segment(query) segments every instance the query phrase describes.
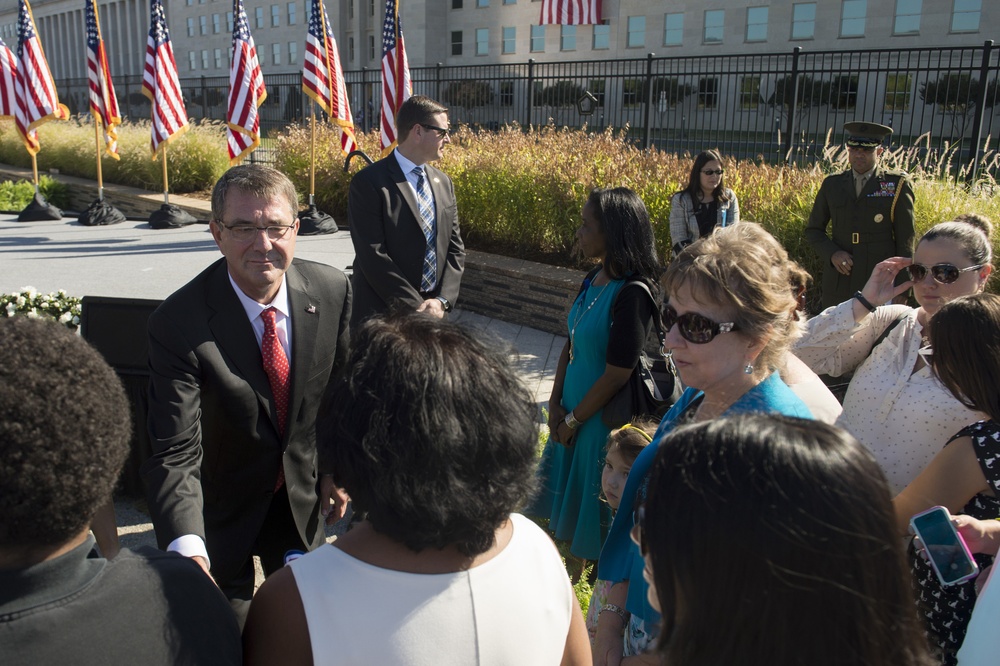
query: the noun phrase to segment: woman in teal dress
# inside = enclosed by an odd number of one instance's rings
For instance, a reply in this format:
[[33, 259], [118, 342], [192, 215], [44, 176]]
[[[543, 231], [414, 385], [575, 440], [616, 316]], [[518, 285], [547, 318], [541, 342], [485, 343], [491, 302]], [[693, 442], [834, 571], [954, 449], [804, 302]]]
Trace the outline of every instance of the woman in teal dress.
[[[601, 264], [588, 274], [568, 316], [568, 340], [561, 355], [549, 404], [549, 439], [540, 466], [540, 491], [528, 513], [550, 519], [549, 528], [556, 538], [569, 541], [571, 553], [584, 559], [597, 559], [611, 522], [610, 510], [600, 497], [605, 444], [611, 429], [602, 420], [602, 408], [630, 378], [658, 310], [660, 266], [656, 256], [652, 227], [645, 206], [637, 194], [626, 188], [593, 190], [581, 212], [582, 221], [576, 235], [583, 254]], [[650, 288], [653, 298], [643, 289], [631, 283], [641, 280]]]

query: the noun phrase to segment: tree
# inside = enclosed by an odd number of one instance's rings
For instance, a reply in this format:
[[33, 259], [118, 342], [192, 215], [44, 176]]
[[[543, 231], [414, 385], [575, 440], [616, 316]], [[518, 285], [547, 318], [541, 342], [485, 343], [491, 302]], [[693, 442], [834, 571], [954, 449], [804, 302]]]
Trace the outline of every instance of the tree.
[[[674, 77], [669, 78], [663, 77], [659, 77], [652, 80], [652, 96], [651, 100], [654, 105], [659, 104], [662, 99], [667, 107], [673, 107], [677, 105], [694, 92], [694, 88], [690, 84], [684, 83], [680, 83], [678, 78]], [[643, 89], [643, 99], [650, 99], [646, 94], [646, 87], [644, 84]]]
[[536, 98], [536, 104], [558, 107], [566, 107], [575, 105], [578, 100], [584, 95], [584, 90], [581, 86], [571, 81], [560, 81], [543, 89], [540, 96]]
[[494, 93], [489, 83], [481, 81], [465, 80], [451, 83], [445, 90], [443, 94], [444, 103], [449, 106], [456, 106], [468, 109], [493, 104]]
[[[974, 116], [982, 92], [979, 80], [968, 74], [951, 73], [943, 75], [936, 80], [923, 83], [919, 89], [919, 96], [925, 104], [939, 106], [943, 112], [951, 116], [953, 130], [959, 139], [964, 137], [969, 122]], [[987, 84], [985, 99], [985, 108], [992, 108], [998, 102], [998, 84], [995, 78]]]
[[821, 80], [816, 80], [807, 75], [799, 75], [797, 92], [793, 95], [795, 80], [789, 75], [775, 81], [775, 89], [767, 101], [768, 105], [779, 110], [783, 117], [788, 118], [794, 103], [797, 119], [802, 120], [812, 108], [829, 104], [831, 87], [829, 82]]

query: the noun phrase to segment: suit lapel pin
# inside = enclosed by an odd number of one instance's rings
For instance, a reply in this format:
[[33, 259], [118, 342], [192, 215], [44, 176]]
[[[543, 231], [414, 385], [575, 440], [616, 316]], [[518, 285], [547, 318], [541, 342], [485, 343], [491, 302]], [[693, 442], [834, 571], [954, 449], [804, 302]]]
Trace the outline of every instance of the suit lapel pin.
[[315, 314], [316, 312], [316, 308], [314, 305], [310, 304], [306, 307], [305, 311], [310, 314]]

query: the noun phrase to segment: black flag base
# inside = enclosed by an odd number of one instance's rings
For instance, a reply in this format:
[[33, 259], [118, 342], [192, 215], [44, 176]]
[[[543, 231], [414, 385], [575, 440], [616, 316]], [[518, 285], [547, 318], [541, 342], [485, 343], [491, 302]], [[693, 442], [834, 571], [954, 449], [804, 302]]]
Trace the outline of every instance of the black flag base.
[[78, 217], [78, 221], [81, 225], [88, 226], [98, 226], [116, 224], [126, 221], [126, 217], [122, 212], [103, 199], [97, 199]]
[[310, 204], [309, 208], [305, 211], [301, 211], [298, 215], [300, 222], [300, 229], [298, 233], [301, 235], [316, 235], [333, 233], [338, 231], [338, 226], [333, 217], [319, 210], [315, 204]]
[[160, 208], [151, 215], [148, 222], [153, 229], [167, 229], [180, 228], [197, 222], [197, 219], [185, 211], [178, 207], [170, 204], [163, 204]]
[[58, 208], [50, 204], [41, 193], [36, 191], [32, 201], [26, 208], [21, 211], [18, 217], [18, 222], [41, 221], [53, 221], [62, 219], [62, 211]]

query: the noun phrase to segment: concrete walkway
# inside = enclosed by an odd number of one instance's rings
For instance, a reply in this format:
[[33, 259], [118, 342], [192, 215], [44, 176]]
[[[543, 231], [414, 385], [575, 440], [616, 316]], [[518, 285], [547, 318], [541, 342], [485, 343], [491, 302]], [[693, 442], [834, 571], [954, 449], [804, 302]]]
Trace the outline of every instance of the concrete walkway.
[[[176, 230], [152, 230], [144, 221], [132, 220], [106, 227], [84, 227], [71, 218], [53, 222], [16, 222], [16, 215], [0, 214], [0, 293], [10, 293], [29, 286], [46, 293], [62, 289], [74, 296], [97, 296], [130, 298], [163, 299], [191, 279], [220, 256], [206, 224], [198, 224]], [[461, 310], [460, 300], [452, 320], [497, 337], [499, 342], [512, 347], [518, 374], [539, 405], [539, 420], [551, 390], [557, 362], [566, 338]], [[346, 270], [353, 261], [354, 253], [349, 232], [342, 231], [334, 234], [315, 236], [300, 236], [297, 241], [295, 257], [321, 262]], [[129, 547], [154, 543], [152, 530], [142, 503], [123, 499], [117, 503], [119, 531], [123, 545]]]

